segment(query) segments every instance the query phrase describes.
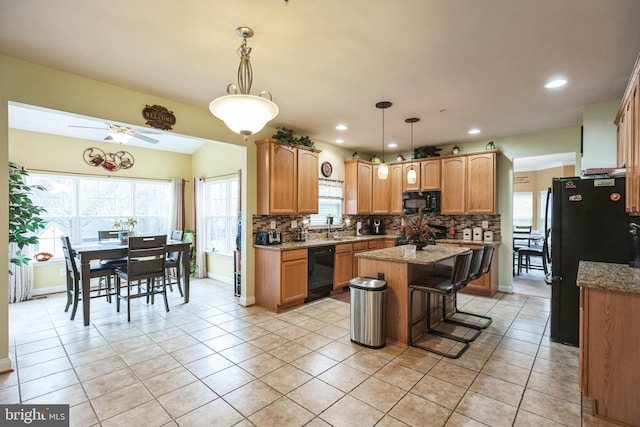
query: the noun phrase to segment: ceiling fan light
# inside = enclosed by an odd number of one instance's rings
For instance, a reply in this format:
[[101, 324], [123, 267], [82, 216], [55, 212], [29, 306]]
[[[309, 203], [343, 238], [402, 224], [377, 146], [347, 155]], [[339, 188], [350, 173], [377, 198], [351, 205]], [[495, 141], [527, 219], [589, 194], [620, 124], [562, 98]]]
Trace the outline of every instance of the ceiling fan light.
[[378, 178], [381, 179], [387, 179], [388, 177], [388, 167], [386, 163], [381, 163], [378, 168]]
[[112, 132], [108, 134], [113, 140], [119, 143], [124, 144], [128, 143], [133, 137], [133, 136], [126, 133], [120, 132]]
[[417, 176], [416, 171], [412, 168], [408, 170], [407, 177], [407, 183], [410, 184], [415, 184], [417, 180]]
[[278, 115], [279, 109], [275, 103], [268, 99], [258, 96], [243, 94], [235, 94], [220, 97], [212, 101], [209, 106], [211, 113], [223, 121], [229, 129], [236, 133], [246, 136], [259, 132], [267, 123]]

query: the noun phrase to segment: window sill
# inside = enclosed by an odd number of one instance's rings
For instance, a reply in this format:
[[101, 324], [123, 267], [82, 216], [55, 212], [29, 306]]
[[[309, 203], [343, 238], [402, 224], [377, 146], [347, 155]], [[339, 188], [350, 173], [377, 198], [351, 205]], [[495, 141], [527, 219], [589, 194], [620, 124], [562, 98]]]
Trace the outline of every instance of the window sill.
[[216, 251], [207, 250], [204, 252], [208, 255], [213, 255], [227, 257], [233, 257], [233, 253], [222, 252]]

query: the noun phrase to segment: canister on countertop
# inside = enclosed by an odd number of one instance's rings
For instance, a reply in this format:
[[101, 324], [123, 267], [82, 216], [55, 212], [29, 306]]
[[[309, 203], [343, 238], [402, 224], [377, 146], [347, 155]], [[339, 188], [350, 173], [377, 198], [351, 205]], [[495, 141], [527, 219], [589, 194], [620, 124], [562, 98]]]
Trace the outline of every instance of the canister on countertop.
[[482, 242], [483, 240], [483, 229], [480, 227], [474, 227], [473, 230], [473, 241], [478, 241]]
[[485, 230], [484, 233], [484, 241], [487, 242], [493, 242], [493, 237], [494, 239], [493, 232], [494, 231]]
[[472, 240], [472, 231], [470, 228], [467, 228], [463, 229], [463, 240]]

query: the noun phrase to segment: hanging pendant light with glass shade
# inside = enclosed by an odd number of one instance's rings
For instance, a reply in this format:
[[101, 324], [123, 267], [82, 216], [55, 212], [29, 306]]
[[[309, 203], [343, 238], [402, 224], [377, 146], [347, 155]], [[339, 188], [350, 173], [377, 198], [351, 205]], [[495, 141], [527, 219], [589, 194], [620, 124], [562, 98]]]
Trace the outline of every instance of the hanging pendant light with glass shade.
[[212, 114], [225, 122], [228, 128], [234, 132], [242, 135], [246, 141], [248, 136], [261, 130], [267, 122], [275, 118], [279, 112], [279, 108], [272, 100], [271, 94], [267, 91], [263, 91], [257, 96], [250, 94], [252, 83], [252, 69], [250, 61], [251, 48], [247, 46], [247, 39], [254, 35], [253, 29], [246, 27], [238, 27], [235, 32], [244, 39], [238, 50], [241, 57], [237, 75], [238, 79], [238, 86], [230, 84], [226, 87], [228, 95], [217, 98], [210, 103], [209, 108]]
[[382, 109], [382, 154], [381, 163], [378, 168], [378, 179], [387, 179], [388, 175], [388, 167], [385, 162], [384, 153], [384, 110], [392, 106], [392, 103], [388, 101], [383, 101], [375, 104], [376, 108]]
[[[407, 173], [407, 184], [415, 184], [417, 180], [417, 174], [413, 163], [411, 163], [409, 169]], [[414, 153], [413, 148], [413, 124], [419, 121], [421, 119], [413, 117], [415, 118], [409, 118], [405, 119], [405, 123], [410, 123], [411, 127], [411, 146], [410, 161], [413, 162], [413, 157]]]

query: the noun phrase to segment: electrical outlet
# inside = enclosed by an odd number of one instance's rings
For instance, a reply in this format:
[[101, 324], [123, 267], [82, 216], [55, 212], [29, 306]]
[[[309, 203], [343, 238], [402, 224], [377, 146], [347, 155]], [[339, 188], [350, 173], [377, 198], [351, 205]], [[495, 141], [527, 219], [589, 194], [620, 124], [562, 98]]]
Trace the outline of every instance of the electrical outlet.
[[272, 220], [270, 223], [270, 229], [276, 229], [276, 221]]
[[488, 229], [488, 221], [482, 221], [482, 228], [484, 229]]
[[291, 223], [291, 228], [295, 229], [296, 228], [298, 227], [298, 223], [297, 220], [292, 220]]

